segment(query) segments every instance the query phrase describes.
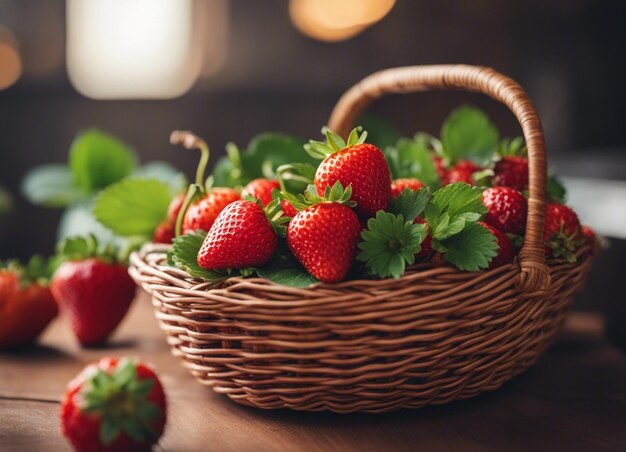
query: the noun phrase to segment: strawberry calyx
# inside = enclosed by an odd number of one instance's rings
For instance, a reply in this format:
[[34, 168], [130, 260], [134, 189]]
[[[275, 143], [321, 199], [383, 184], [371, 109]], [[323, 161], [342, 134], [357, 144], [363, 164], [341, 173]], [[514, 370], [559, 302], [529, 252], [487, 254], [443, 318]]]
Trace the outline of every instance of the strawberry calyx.
[[94, 258], [102, 262], [109, 264], [114, 264], [124, 262], [129, 254], [129, 250], [120, 250], [116, 244], [111, 242], [101, 245], [92, 233], [84, 237], [80, 236], [70, 237], [63, 240], [57, 244], [57, 258], [61, 261], [79, 261]]
[[345, 190], [340, 182], [336, 181], [332, 187], [328, 186], [325, 189], [323, 194], [319, 195], [316, 188], [313, 184], [308, 185], [304, 193], [298, 195], [294, 195], [285, 191], [279, 193], [280, 198], [287, 201], [297, 210], [301, 210], [321, 203], [328, 202], [336, 203], [344, 205], [348, 207], [356, 207], [356, 202], [351, 200], [352, 192], [352, 188], [350, 184]]
[[156, 439], [160, 435], [152, 428], [151, 423], [163, 416], [162, 410], [155, 404], [147, 399], [154, 385], [154, 379], [138, 379], [136, 360], [122, 358], [113, 372], [109, 374], [100, 368], [84, 382], [80, 393], [80, 401], [77, 405], [82, 412], [99, 415], [101, 419], [99, 433], [102, 444], [109, 445], [113, 443], [122, 432], [137, 442], [143, 442]]
[[284, 237], [286, 233], [286, 224], [290, 221], [290, 217], [285, 216], [281, 206], [281, 198], [277, 196], [269, 203], [265, 207], [259, 198], [255, 198], [250, 195], [245, 195], [241, 200], [253, 202], [259, 206], [278, 235]]
[[21, 288], [25, 288], [34, 283], [43, 286], [47, 286], [57, 265], [55, 259], [46, 259], [39, 255], [34, 255], [24, 264], [17, 260], [11, 260], [4, 262], [0, 262], [0, 272], [5, 271], [13, 274], [17, 276]]
[[310, 140], [309, 143], [304, 145], [305, 151], [312, 157], [316, 159], [322, 160], [334, 153], [353, 146], [355, 145], [364, 143], [367, 137], [367, 132], [363, 130], [360, 126], [353, 129], [349, 135], [347, 141], [345, 141], [338, 135], [325, 126], [322, 129], [322, 134], [326, 136], [326, 142]]
[[558, 258], [562, 258], [571, 263], [575, 263], [577, 260], [575, 252], [585, 243], [585, 239], [578, 229], [571, 234], [568, 235], [565, 230], [565, 225], [561, 223], [560, 231], [553, 235], [546, 243], [547, 246], [551, 251], [552, 256]]

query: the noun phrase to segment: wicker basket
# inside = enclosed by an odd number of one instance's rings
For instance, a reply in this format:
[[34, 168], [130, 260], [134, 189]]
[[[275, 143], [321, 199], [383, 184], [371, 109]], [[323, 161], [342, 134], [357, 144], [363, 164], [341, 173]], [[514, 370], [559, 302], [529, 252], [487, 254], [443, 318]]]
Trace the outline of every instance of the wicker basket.
[[502, 383], [527, 369], [550, 343], [562, 323], [570, 298], [582, 287], [594, 253], [590, 245], [579, 250], [577, 264], [545, 258], [542, 236], [546, 194], [546, 154], [540, 120], [531, 101], [516, 82], [488, 68], [459, 65], [394, 68], [371, 75], [345, 93], [335, 108], [329, 122], [330, 128], [345, 136], [357, 116], [370, 101], [388, 93], [404, 93], [437, 89], [462, 89], [481, 92], [507, 105], [519, 120], [528, 147], [530, 168], [529, 207], [525, 242], [515, 263], [484, 272], [466, 273], [447, 266], [416, 265], [398, 280], [357, 280], [302, 289], [286, 287], [261, 279], [231, 278], [212, 286], [165, 264], [167, 246], [149, 245], [131, 256], [131, 276], [151, 294], [156, 314], [175, 355], [181, 357], [186, 367], [200, 381], [237, 402], [266, 409], [285, 408], [314, 411], [318, 410], [379, 412], [444, 403], [498, 388]]

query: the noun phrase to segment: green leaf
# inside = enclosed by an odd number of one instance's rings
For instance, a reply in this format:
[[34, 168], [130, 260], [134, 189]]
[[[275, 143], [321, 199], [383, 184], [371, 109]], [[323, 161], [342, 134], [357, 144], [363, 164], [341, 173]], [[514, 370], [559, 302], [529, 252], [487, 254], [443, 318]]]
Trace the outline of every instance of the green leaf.
[[100, 426], [99, 437], [100, 435], [100, 441], [106, 446], [112, 444], [118, 436], [121, 430], [122, 419], [118, 417], [107, 417], [109, 416], [103, 418], [103, 420]]
[[406, 221], [402, 215], [396, 215], [391, 213], [379, 211], [375, 218], [368, 219], [367, 228], [361, 235], [362, 241], [357, 245], [361, 251], [357, 256], [357, 260], [364, 262], [369, 273], [382, 278], [392, 277], [397, 279], [404, 274], [405, 266], [413, 264], [415, 260], [415, 254], [420, 252], [422, 242], [426, 235], [426, 225], [420, 224], [415, 224], [411, 221]]
[[439, 186], [440, 182], [434, 163], [431, 150], [429, 150], [429, 144], [423, 135], [418, 134], [415, 139], [400, 139], [395, 146], [385, 148], [384, 152], [391, 170], [394, 178], [416, 178], [420, 180], [432, 190], [436, 190]]
[[113, 377], [117, 385], [121, 387], [129, 384], [132, 380], [136, 378], [136, 371], [137, 367], [135, 362], [132, 360], [123, 358], [118, 364], [114, 372]]
[[161, 410], [154, 404], [148, 401], [144, 401], [138, 404], [136, 408], [136, 413], [139, 419], [145, 423], [151, 422], [161, 418], [162, 414]]
[[480, 164], [484, 164], [489, 161], [498, 142], [499, 136], [498, 130], [485, 113], [475, 107], [464, 106], [455, 110], [447, 117], [442, 126], [441, 133], [441, 140], [445, 154], [453, 163], [462, 159], [470, 159]]
[[439, 251], [444, 252], [444, 258], [459, 269], [465, 271], [476, 271], [484, 269], [488, 267], [491, 260], [497, 255], [498, 247], [496, 238], [485, 228], [477, 223], [468, 223], [461, 232], [450, 237], [444, 240], [433, 239], [433, 247]]
[[259, 277], [267, 279], [275, 283], [291, 287], [300, 288], [308, 287], [319, 282], [304, 269], [300, 267], [285, 268], [277, 265], [269, 265], [255, 270]]
[[228, 275], [213, 271], [207, 270], [199, 266], [197, 262], [197, 255], [203, 243], [207, 233], [201, 230], [197, 230], [193, 232], [178, 237], [173, 240], [173, 246], [170, 255], [171, 260], [177, 268], [187, 272], [193, 277], [199, 278], [208, 281], [216, 281], [225, 279]]
[[567, 198], [566, 194], [566, 190], [564, 186], [556, 176], [550, 175], [548, 178], [547, 187], [548, 197], [549, 201], [555, 202], [563, 204], [566, 202]]
[[[426, 216], [429, 223], [438, 223], [438, 216], [447, 213], [452, 221], [458, 216], [466, 213], [479, 214], [479, 217], [472, 221], [475, 221], [488, 211], [482, 202], [482, 191], [478, 188], [461, 182], [445, 186], [435, 192], [431, 201], [432, 206], [426, 207]], [[469, 218], [465, 217], [466, 221]]]
[[128, 146], [112, 136], [96, 129], [89, 129], [76, 137], [71, 147], [69, 157], [69, 166], [71, 170], [75, 186], [87, 191], [94, 191], [101, 189], [130, 175], [135, 170], [135, 157], [133, 151]]
[[139, 179], [131, 178], [116, 183], [103, 190], [97, 197], [93, 211], [97, 220], [120, 236], [151, 236], [156, 227], [166, 218], [168, 206], [172, 198], [172, 194], [169, 187], [166, 183], [156, 179]]
[[417, 216], [422, 214], [430, 198], [430, 193], [427, 187], [416, 191], [406, 188], [401, 194], [391, 201], [389, 211], [394, 214], [401, 215], [408, 221], [413, 221]]
[[147, 179], [156, 179], [166, 183], [170, 187], [170, 191], [174, 194], [182, 193], [188, 186], [188, 182], [185, 175], [168, 163], [159, 161], [154, 161], [141, 166], [131, 175], [132, 178]]
[[86, 195], [85, 191], [75, 186], [72, 174], [69, 168], [64, 165], [44, 165], [33, 169], [28, 172], [22, 181], [21, 186], [21, 190], [23, 194], [31, 203], [41, 206], [54, 208], [65, 207]]

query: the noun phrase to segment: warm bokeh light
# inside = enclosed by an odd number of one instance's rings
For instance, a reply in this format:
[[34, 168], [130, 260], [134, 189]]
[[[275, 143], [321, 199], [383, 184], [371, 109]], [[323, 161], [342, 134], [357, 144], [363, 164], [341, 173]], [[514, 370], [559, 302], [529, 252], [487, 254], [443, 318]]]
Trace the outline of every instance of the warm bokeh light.
[[0, 90], [6, 89], [16, 83], [22, 73], [22, 61], [19, 53], [15, 36], [6, 28], [0, 26]]
[[328, 42], [346, 40], [356, 35], [369, 26], [377, 22], [386, 16], [394, 6], [396, 0], [290, 0], [289, 11], [293, 23], [302, 33], [312, 38]]
[[71, 82], [78, 91], [91, 98], [106, 99], [170, 98], [180, 96], [189, 90], [198, 77], [203, 57], [193, 35], [193, 0], [67, 0], [67, 67]]

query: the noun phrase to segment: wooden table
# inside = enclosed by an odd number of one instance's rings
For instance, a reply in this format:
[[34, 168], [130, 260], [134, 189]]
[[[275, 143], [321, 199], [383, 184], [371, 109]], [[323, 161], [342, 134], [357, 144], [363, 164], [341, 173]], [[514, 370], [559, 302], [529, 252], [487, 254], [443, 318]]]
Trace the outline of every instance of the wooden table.
[[287, 411], [264, 411], [240, 406], [198, 384], [170, 353], [154, 318], [149, 300], [142, 294], [107, 348], [81, 350], [58, 319], [44, 335], [39, 346], [27, 351], [0, 354], [0, 450], [53, 451], [70, 449], [58, 430], [58, 402], [66, 384], [84, 365], [105, 355], [135, 355], [154, 364], [162, 378], [169, 401], [168, 424], [159, 447], [164, 450], [189, 451], [196, 450], [237, 451], [256, 450], [338, 450], [345, 451], [392, 450], [585, 450], [626, 450], [626, 357], [603, 340], [598, 316], [577, 314], [570, 316], [565, 332], [534, 368], [505, 385], [502, 389], [470, 400], [412, 411], [402, 411], [385, 415], [340, 415], [329, 413], [303, 413]]

